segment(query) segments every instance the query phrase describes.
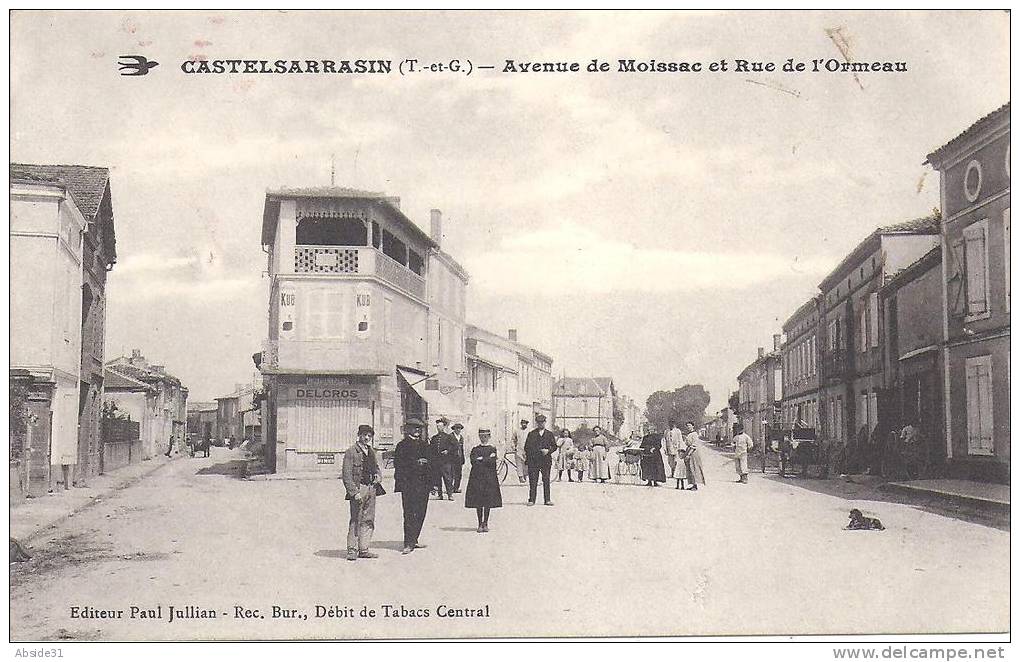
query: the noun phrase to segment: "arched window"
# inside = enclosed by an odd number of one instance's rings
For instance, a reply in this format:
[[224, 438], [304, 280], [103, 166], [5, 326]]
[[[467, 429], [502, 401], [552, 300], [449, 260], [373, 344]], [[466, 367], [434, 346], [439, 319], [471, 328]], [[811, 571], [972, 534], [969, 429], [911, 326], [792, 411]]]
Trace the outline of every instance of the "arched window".
[[296, 231], [296, 245], [359, 246], [368, 246], [368, 232], [365, 223], [359, 219], [339, 216], [326, 216], [303, 217], [298, 220]]

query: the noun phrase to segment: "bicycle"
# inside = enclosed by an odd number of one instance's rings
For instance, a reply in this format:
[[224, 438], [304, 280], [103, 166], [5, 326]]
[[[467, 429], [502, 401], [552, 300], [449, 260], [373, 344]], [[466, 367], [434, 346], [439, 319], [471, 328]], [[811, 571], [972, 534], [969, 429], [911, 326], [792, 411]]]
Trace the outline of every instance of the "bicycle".
[[509, 474], [511, 465], [514, 469], [515, 476], [517, 472], [516, 455], [512, 450], [506, 450], [503, 455], [501, 460], [497, 466], [497, 474], [502, 484], [505, 481]]

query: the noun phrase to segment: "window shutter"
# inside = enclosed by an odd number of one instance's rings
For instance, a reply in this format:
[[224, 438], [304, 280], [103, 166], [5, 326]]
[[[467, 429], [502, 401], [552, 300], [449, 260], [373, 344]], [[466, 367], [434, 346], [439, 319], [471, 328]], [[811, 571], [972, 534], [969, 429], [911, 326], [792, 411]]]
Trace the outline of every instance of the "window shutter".
[[964, 244], [964, 239], [957, 239], [950, 244], [950, 252], [947, 262], [947, 291], [949, 312], [952, 316], [959, 317], [966, 314], [966, 302], [964, 298], [964, 292], [966, 288], [966, 270]]
[[991, 455], [994, 451], [991, 375], [991, 356], [983, 356], [966, 360], [967, 422], [968, 453], [980, 455]]
[[979, 314], [987, 312], [987, 272], [986, 249], [986, 234], [984, 225], [975, 224], [965, 229], [965, 257], [967, 296], [967, 314]]
[[347, 339], [347, 328], [345, 310], [344, 311], [345, 298], [342, 292], [326, 291], [325, 328], [325, 336], [330, 338], [339, 339]]
[[867, 321], [867, 306], [862, 305], [860, 316], [859, 351], [862, 352], [866, 351], [868, 344], [868, 339], [867, 334], [868, 330]]

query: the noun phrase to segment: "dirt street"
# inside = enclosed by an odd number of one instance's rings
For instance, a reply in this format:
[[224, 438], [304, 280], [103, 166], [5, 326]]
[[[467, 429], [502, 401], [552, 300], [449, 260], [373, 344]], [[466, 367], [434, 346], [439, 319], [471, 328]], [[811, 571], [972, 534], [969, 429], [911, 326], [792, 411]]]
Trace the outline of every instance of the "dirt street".
[[[379, 498], [374, 549], [378, 560], [345, 561], [347, 510], [339, 480], [239, 480], [239, 454], [215, 447], [211, 459], [182, 458], [78, 515], [32, 544], [33, 561], [11, 566], [11, 635], [13, 640], [148, 640], [569, 635], [641, 635], [978, 631], [1006, 630], [1009, 624], [1009, 532], [901, 503], [855, 501], [754, 474], [749, 485], [735, 484], [731, 460], [714, 450], [703, 450], [709, 484], [696, 493], [626, 484], [554, 483], [554, 507], [525, 507], [526, 488], [504, 484], [504, 508], [492, 512], [489, 534], [476, 534], [474, 513], [458, 502], [431, 501], [422, 538], [429, 548], [402, 556], [400, 498], [386, 479], [389, 495]], [[843, 531], [849, 508], [856, 506], [882, 517], [886, 531]]]

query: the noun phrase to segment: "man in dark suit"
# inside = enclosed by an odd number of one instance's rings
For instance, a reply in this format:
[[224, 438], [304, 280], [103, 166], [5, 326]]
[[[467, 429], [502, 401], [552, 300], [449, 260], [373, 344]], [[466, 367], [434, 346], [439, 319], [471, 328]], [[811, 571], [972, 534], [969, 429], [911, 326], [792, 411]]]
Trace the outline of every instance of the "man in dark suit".
[[429, 463], [430, 449], [423, 437], [424, 424], [419, 419], [411, 419], [406, 422], [404, 436], [394, 449], [395, 491], [401, 493], [404, 525], [404, 541], [403, 554], [409, 554], [415, 549], [426, 547], [417, 542], [425, 519], [432, 480]]
[[551, 476], [552, 453], [557, 449], [555, 438], [552, 432], [546, 429], [546, 416], [539, 414], [535, 417], [536, 427], [528, 434], [525, 444], [525, 451], [529, 480], [529, 495], [528, 506], [534, 506], [537, 495], [537, 486], [540, 474], [543, 482], [544, 503], [548, 506], [553, 505], [550, 492], [551, 488], [550, 482]]
[[460, 493], [463, 474], [463, 467], [466, 462], [465, 449], [465, 440], [462, 423], [458, 422], [452, 426], [451, 438], [453, 442], [452, 453], [451, 466], [453, 486], [453, 493]]
[[446, 498], [453, 501], [453, 475], [452, 464], [455, 444], [452, 436], [448, 431], [449, 420], [444, 416], [436, 421], [438, 432], [431, 437], [429, 444], [431, 452], [434, 486], [440, 500], [444, 499], [444, 484], [446, 489]]

